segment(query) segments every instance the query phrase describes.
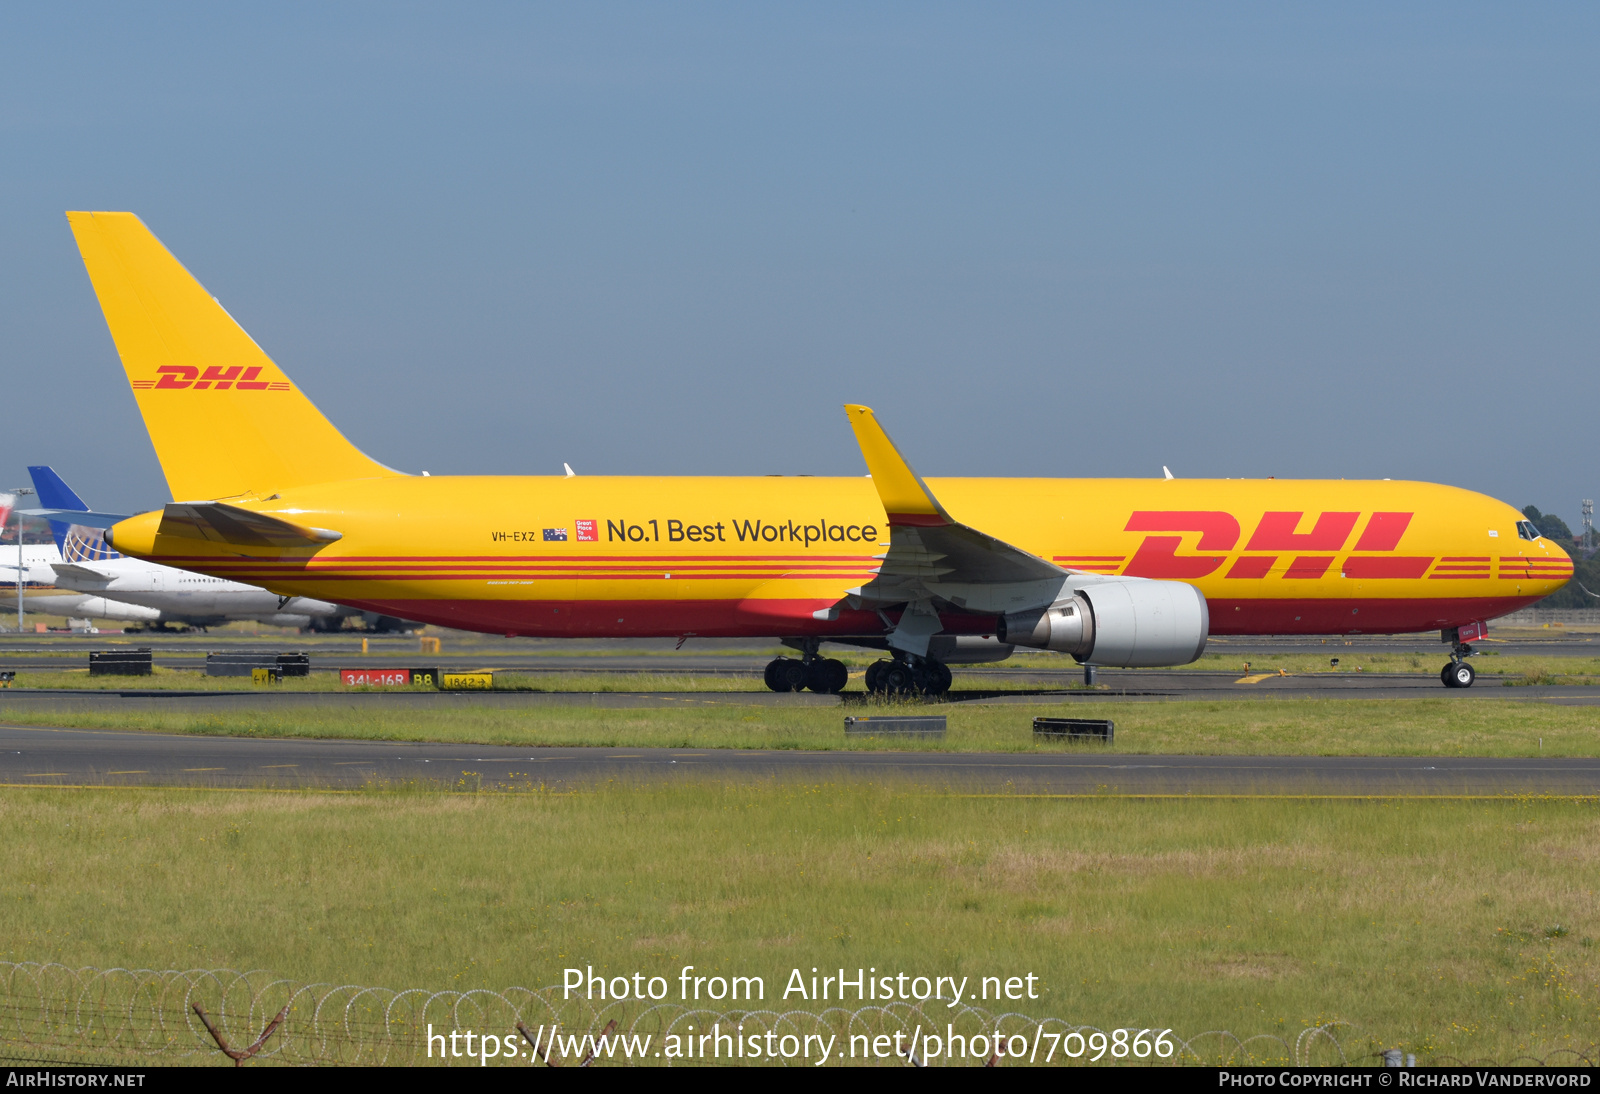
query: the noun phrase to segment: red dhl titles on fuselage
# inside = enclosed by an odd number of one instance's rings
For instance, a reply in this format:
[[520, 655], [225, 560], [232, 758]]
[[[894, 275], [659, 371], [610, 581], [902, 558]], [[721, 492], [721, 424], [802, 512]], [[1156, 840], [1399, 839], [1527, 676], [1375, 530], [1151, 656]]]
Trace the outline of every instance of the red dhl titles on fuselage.
[[[182, 567], [432, 623], [531, 635], [808, 635], [882, 633], [877, 613], [842, 611], [832, 620], [814, 618], [873, 577], [890, 529], [870, 480], [826, 478], [464, 478], [433, 476], [302, 487], [248, 507], [303, 524], [339, 529], [344, 538], [316, 551], [263, 549], [263, 558], [191, 539], [159, 536], [152, 557]], [[1519, 512], [1496, 500], [1451, 486], [1389, 481], [930, 479], [927, 483], [955, 518], [1073, 571], [1182, 580], [1200, 587], [1210, 603], [1212, 633], [1377, 633], [1444, 628], [1494, 618], [1545, 597], [1571, 577], [1572, 561], [1549, 541], [1518, 538]], [[944, 623], [954, 633], [991, 633], [994, 619], [951, 612]], [[388, 541], [402, 527], [405, 543]]]

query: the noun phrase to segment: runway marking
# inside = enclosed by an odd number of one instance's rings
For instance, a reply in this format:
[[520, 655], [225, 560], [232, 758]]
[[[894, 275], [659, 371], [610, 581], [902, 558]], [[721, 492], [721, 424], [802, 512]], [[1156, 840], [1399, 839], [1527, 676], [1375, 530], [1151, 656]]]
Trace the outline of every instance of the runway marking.
[[1521, 803], [1531, 801], [1557, 801], [1589, 804], [1600, 802], [1600, 795], [1536, 793], [1510, 791], [1492, 794], [1418, 794], [1205, 793], [1103, 792], [1088, 790], [1082, 792], [1009, 794], [1003, 793], [973, 793], [948, 795], [952, 797], [979, 799], [1104, 799], [1199, 800], [1294, 800], [1317, 801], [1495, 801]]
[[58, 772], [47, 772], [45, 773], [33, 773], [24, 775], [24, 777], [63, 777], [68, 773]]
[[185, 772], [205, 772], [226, 770], [224, 767], [206, 767], [202, 768], [182, 769]]
[[1276, 672], [1253, 674], [1247, 675], [1233, 682], [1240, 684], [1255, 684], [1267, 679], [1292, 676], [1281, 670]]
[[125, 771], [110, 771], [105, 774], [111, 775], [138, 774], [150, 773], [147, 770], [127, 770]]

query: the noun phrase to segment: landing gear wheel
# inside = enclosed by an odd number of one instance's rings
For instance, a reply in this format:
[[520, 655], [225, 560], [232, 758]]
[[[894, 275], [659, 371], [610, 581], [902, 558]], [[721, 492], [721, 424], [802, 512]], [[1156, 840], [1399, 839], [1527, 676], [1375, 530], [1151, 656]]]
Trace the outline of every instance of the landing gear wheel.
[[848, 669], [842, 662], [834, 659], [819, 659], [810, 664], [808, 673], [807, 686], [812, 691], [823, 694], [837, 694], [844, 689], [848, 681]]
[[795, 692], [805, 689], [808, 675], [807, 666], [802, 662], [794, 659], [781, 657], [773, 660], [766, 667], [764, 674], [765, 685], [771, 690], [777, 692]]
[[1445, 686], [1453, 688], [1467, 688], [1472, 686], [1475, 680], [1475, 671], [1468, 662], [1462, 661], [1448, 663], [1441, 672], [1441, 678]]
[[894, 662], [887, 660], [880, 660], [873, 663], [865, 670], [864, 683], [867, 691], [871, 694], [881, 693], [884, 689], [882, 681], [882, 674], [885, 668], [892, 666]]
[[877, 681], [881, 692], [890, 696], [900, 696], [910, 694], [916, 689], [916, 682], [911, 667], [899, 661], [879, 662], [884, 666], [878, 674]]
[[914, 674], [918, 691], [926, 695], [937, 696], [946, 694], [949, 690], [953, 679], [949, 668], [941, 662], [929, 659], [920, 664]]

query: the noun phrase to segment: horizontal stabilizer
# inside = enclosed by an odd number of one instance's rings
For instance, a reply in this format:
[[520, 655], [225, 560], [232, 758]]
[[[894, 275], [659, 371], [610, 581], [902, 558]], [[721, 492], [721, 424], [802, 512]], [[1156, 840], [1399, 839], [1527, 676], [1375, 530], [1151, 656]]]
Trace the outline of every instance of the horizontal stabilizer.
[[129, 515], [112, 514], [68, 509], [42, 508], [19, 511], [21, 515], [85, 527], [105, 529], [130, 518]]
[[115, 575], [87, 566], [75, 563], [56, 563], [51, 567], [59, 578], [63, 577], [82, 582], [102, 584], [108, 583], [113, 580]]
[[303, 526], [275, 517], [219, 502], [169, 503], [164, 509], [158, 534], [211, 541], [235, 546], [289, 548], [322, 546], [342, 539], [342, 532]]

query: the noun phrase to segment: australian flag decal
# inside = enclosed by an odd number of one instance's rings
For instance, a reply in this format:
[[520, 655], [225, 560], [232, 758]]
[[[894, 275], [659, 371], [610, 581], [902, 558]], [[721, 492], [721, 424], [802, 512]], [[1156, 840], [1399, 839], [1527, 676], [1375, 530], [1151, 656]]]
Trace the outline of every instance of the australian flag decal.
[[568, 533], [566, 528], [547, 528], [543, 529], [543, 540], [546, 542], [566, 542], [568, 539]]

